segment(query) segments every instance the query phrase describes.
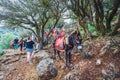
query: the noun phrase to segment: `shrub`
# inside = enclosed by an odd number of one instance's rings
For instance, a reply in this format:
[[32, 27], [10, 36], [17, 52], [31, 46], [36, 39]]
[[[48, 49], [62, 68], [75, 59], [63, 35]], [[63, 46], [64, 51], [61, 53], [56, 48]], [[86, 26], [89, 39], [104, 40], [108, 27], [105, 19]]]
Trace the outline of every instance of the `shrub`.
[[0, 55], [1, 57], [4, 53], [4, 52], [1, 48], [0, 50]]
[[10, 48], [10, 41], [14, 39], [15, 37], [15, 35], [11, 33], [6, 33], [2, 35], [0, 41], [0, 49], [3, 49], [1, 50], [6, 49]]

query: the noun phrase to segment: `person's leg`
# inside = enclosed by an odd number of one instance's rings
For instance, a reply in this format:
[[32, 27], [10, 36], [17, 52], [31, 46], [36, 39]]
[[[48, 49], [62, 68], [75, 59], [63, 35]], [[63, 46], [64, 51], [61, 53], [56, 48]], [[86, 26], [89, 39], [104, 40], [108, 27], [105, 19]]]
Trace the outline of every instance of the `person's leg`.
[[16, 44], [14, 44], [14, 49], [16, 49]]
[[32, 64], [32, 59], [34, 56], [34, 49], [31, 49], [30, 54], [30, 61]]
[[30, 62], [31, 59], [30, 58], [30, 52], [27, 52], [27, 62], [31, 63]]
[[16, 45], [16, 49], [18, 49], [19, 45], [17, 43]]
[[20, 46], [20, 50], [22, 53], [22, 45], [18, 45]]
[[36, 53], [32, 52], [31, 53], [31, 59], [34, 58], [34, 54]]
[[30, 63], [32, 63], [32, 61], [33, 55], [31, 51], [30, 56]]
[[69, 68], [69, 63], [68, 65], [69, 61], [69, 53], [67, 49], [66, 51], [66, 68]]
[[54, 58], [56, 61], [56, 49], [54, 47]]
[[58, 56], [61, 61], [62, 59], [60, 55], [60, 51], [57, 51]]
[[22, 53], [23, 44], [21, 44], [21, 51]]

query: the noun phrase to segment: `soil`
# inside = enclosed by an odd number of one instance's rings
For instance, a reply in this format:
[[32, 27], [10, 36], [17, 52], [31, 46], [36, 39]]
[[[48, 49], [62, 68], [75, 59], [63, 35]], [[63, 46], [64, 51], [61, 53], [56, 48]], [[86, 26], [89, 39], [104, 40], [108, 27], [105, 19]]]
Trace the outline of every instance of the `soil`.
[[[80, 70], [77, 71], [80, 71], [78, 75], [79, 75], [79, 80], [103, 80], [103, 78], [101, 76], [101, 70], [103, 69], [107, 70], [109, 66], [110, 62], [111, 63], [115, 65], [115, 71], [116, 73], [120, 71], [120, 55], [119, 53], [115, 54], [113, 54], [113, 50], [110, 50], [103, 55], [102, 56], [98, 56], [102, 47], [104, 47], [107, 42], [106, 43], [106, 39], [101, 39], [103, 40], [96, 40], [92, 41], [93, 44], [92, 49], [90, 46], [92, 45], [87, 45], [90, 47], [85, 48], [87, 52], [88, 51], [95, 55], [94, 56], [89, 58], [83, 58], [83, 57], [82, 53], [78, 52], [79, 53], [74, 53], [74, 50], [72, 51], [72, 55], [71, 60], [73, 64], [69, 66], [71, 67], [68, 69], [65, 68], [65, 53], [61, 53], [62, 59], [63, 60], [59, 60], [59, 58], [58, 57], [56, 61], [55, 62], [58, 70], [58, 74], [57, 77], [53, 80], [60, 80], [68, 73], [74, 69], [74, 65], [78, 64], [79, 66], [80, 64]], [[26, 55], [21, 55], [19, 59], [20, 60], [15, 61], [12, 63], [7, 64], [3, 63], [0, 63], [0, 80], [38, 80], [38, 76], [36, 71], [36, 67], [38, 63], [34, 63], [33, 65], [28, 64], [26, 61]], [[53, 48], [51, 47], [46, 47], [45, 49], [49, 54], [53, 55]], [[102, 63], [100, 65], [96, 65], [96, 60], [99, 59], [100, 59]], [[19, 51], [17, 51], [18, 53], [19, 55]], [[116, 80], [120, 80], [120, 79], [116, 79]]]

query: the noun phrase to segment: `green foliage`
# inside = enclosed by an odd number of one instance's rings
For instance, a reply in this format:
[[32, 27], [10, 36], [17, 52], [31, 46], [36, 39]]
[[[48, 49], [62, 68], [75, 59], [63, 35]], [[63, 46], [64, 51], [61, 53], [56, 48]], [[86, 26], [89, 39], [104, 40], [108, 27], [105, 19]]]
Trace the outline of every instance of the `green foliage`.
[[1, 37], [0, 42], [0, 49], [6, 49], [10, 48], [10, 41], [14, 39], [16, 37], [11, 33], [5, 33], [7, 34], [3, 34]]
[[100, 35], [100, 32], [98, 32], [95, 30], [95, 26], [93, 26], [89, 24], [88, 23], [88, 27], [89, 31], [91, 31], [93, 36], [97, 36]]
[[27, 30], [26, 30], [22, 32], [21, 32], [19, 36], [22, 38], [30, 37], [32, 34], [33, 33]]
[[4, 52], [1, 48], [0, 50], [0, 55], [1, 57], [4, 53]]
[[84, 29], [80, 27], [79, 28], [80, 32], [83, 36], [85, 34]]
[[95, 31], [95, 27], [89, 24], [88, 25], [88, 29], [91, 31]]

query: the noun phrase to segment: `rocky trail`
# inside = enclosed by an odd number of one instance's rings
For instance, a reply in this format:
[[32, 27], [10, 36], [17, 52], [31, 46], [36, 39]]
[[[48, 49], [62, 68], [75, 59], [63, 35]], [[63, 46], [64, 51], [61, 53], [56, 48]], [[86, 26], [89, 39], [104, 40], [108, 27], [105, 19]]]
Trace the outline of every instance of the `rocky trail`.
[[2, 59], [1, 58], [0, 67], [0, 80], [37, 80], [38, 77], [36, 73], [36, 65], [31, 65], [26, 62], [26, 57], [25, 53], [22, 53], [22, 56], [21, 53], [17, 50], [15, 50], [15, 51], [11, 49], [12, 50], [6, 50], [6, 52]]
[[[120, 39], [119, 38], [114, 41], [118, 41], [117, 45], [109, 40], [107, 39], [100, 39], [89, 42], [87, 41], [83, 43], [83, 51], [82, 53], [80, 52], [75, 53], [73, 49], [72, 54], [72, 59], [71, 59], [73, 64], [69, 66], [71, 67], [68, 69], [65, 68], [65, 53], [63, 52], [61, 53], [62, 57], [62, 61], [57, 58], [56, 62], [54, 59], [54, 62], [57, 68], [58, 72], [56, 77], [51, 80], [104, 80], [102, 76], [102, 70], [105, 70], [108, 74], [108, 76], [110, 71], [109, 68], [110, 64], [113, 64], [115, 69], [115, 73], [119, 73], [120, 71], [120, 55], [119, 46], [116, 46], [120, 44], [119, 43]], [[5, 55], [1, 58], [0, 59], [0, 80], [38, 80], [38, 77], [36, 69], [38, 64], [41, 59], [35, 58], [33, 61], [33, 62], [35, 64], [31, 65], [26, 62], [26, 56], [24, 51], [21, 55], [19, 51], [20, 50], [13, 51], [15, 50], [10, 49], [5, 51]], [[50, 46], [48, 46], [43, 50], [35, 54], [39, 54], [43, 53], [45, 55], [42, 55], [43, 57], [47, 55], [47, 54], [50, 55], [51, 59], [53, 56], [53, 48]], [[86, 54], [90, 54], [93, 56], [89, 57], [86, 57], [85, 53]], [[120, 78], [116, 78], [115, 80], [120, 80]]]

